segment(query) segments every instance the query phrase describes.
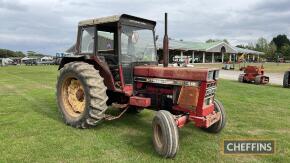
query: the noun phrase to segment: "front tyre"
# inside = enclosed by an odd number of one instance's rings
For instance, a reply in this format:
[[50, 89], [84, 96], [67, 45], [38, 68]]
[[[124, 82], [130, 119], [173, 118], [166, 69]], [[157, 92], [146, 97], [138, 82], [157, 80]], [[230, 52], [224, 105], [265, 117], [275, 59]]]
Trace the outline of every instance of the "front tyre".
[[108, 99], [106, 92], [107, 89], [103, 82], [103, 78], [99, 74], [98, 70], [95, 69], [94, 66], [84, 62], [72, 62], [65, 65], [60, 71], [56, 87], [57, 93], [57, 102], [59, 110], [63, 118], [65, 123], [71, 126], [78, 128], [87, 128], [95, 125], [104, 118], [105, 114], [104, 112], [107, 110], [107, 105], [106, 103]]
[[226, 114], [224, 108], [222, 104], [219, 100], [215, 99], [214, 102], [214, 109], [216, 112], [220, 112], [221, 113], [221, 117], [220, 120], [210, 126], [211, 127], [205, 128], [201, 128], [204, 130], [211, 133], [218, 133], [225, 127], [226, 123]]
[[157, 153], [163, 157], [167, 158], [171, 158], [175, 157], [179, 147], [179, 137], [178, 128], [174, 119], [171, 113], [167, 111], [163, 110], [159, 110], [161, 111], [158, 111], [154, 118], [152, 123], [153, 131], [153, 141], [154, 147]]
[[290, 80], [289, 82], [290, 75], [290, 71], [286, 71], [288, 72], [285, 72], [283, 80], [283, 87], [286, 88], [290, 88]]

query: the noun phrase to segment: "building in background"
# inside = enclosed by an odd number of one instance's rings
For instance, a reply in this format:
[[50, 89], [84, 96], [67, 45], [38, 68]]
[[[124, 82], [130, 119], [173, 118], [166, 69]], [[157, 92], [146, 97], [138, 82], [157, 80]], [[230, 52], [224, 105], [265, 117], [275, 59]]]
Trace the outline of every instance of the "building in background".
[[[196, 63], [213, 63], [236, 62], [240, 61], [245, 62], [258, 62], [261, 55], [264, 55], [264, 53], [251, 50], [234, 47], [222, 41], [218, 42], [205, 43], [201, 42], [184, 41], [171, 39], [169, 41], [169, 63], [181, 62]], [[98, 47], [101, 49], [109, 49], [114, 46], [112, 41], [113, 35], [109, 33], [97, 33], [101, 36], [98, 37], [103, 41], [98, 41]], [[163, 47], [162, 40], [157, 40], [156, 44], [159, 61], [161, 63], [163, 51]], [[75, 44], [65, 51], [68, 53], [75, 53], [76, 49]]]
[[[260, 55], [264, 55], [264, 53], [251, 50], [234, 47], [224, 42], [218, 42], [206, 43], [200, 42], [182, 41], [170, 39], [169, 42], [169, 63], [189, 61], [187, 62], [191, 63], [215, 63], [234, 62], [243, 61], [250, 62], [254, 62], [259, 61]], [[163, 58], [162, 53], [163, 49], [162, 42], [158, 40], [157, 45], [158, 54], [160, 61]]]

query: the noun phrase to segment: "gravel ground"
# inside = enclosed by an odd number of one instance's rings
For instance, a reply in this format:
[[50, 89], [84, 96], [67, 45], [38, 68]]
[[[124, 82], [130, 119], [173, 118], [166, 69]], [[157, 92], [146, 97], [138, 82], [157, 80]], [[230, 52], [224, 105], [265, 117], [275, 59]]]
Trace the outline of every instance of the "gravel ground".
[[[242, 71], [238, 71], [224, 70], [220, 70], [220, 78], [225, 79], [234, 80], [238, 80], [238, 75], [242, 73]], [[270, 84], [281, 85], [283, 84], [283, 78], [284, 74], [282, 73], [267, 73], [264, 75], [269, 76], [270, 80]]]

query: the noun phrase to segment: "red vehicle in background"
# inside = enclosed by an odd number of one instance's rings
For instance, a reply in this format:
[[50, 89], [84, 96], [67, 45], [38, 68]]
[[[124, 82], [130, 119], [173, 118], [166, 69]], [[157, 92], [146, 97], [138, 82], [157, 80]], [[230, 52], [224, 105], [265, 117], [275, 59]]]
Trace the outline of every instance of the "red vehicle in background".
[[259, 67], [257, 66], [248, 66], [244, 68], [244, 73], [240, 74], [238, 80], [239, 82], [246, 83], [264, 84], [270, 83], [269, 82], [269, 77], [264, 75], [264, 69], [263, 65]]

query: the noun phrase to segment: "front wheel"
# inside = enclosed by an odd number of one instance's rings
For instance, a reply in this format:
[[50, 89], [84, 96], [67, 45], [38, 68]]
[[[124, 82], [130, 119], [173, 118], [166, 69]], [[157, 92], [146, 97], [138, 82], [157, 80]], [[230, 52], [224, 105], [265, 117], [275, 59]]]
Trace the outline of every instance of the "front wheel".
[[215, 99], [214, 102], [214, 109], [216, 112], [220, 112], [221, 114], [220, 120], [210, 126], [211, 127], [205, 128], [201, 128], [204, 130], [211, 133], [218, 133], [225, 127], [226, 123], [226, 114], [224, 108], [222, 104], [219, 100]]
[[163, 110], [159, 110], [161, 111], [158, 111], [154, 118], [152, 123], [153, 131], [153, 141], [154, 147], [158, 154], [166, 158], [171, 158], [175, 157], [179, 147], [179, 137], [178, 128], [174, 119], [171, 113], [167, 111]]

